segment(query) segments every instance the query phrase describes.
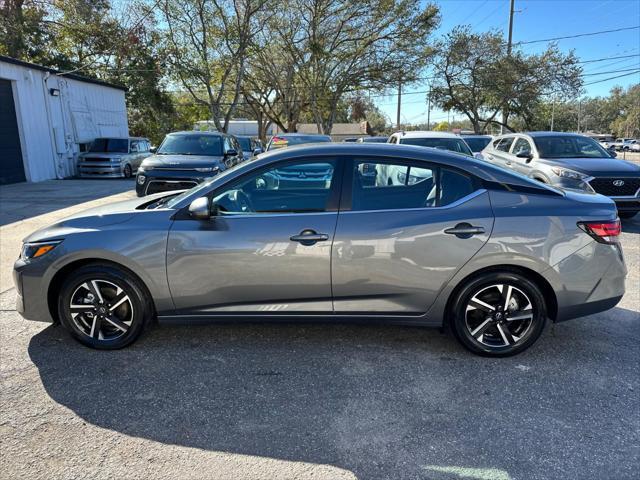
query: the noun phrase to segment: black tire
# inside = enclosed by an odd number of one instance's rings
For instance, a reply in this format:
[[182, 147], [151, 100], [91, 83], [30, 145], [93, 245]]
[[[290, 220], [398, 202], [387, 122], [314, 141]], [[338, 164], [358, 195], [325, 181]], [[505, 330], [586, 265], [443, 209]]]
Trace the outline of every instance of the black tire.
[[[544, 328], [547, 316], [544, 298], [538, 286], [521, 275], [513, 272], [489, 272], [472, 278], [460, 289], [453, 300], [451, 308], [450, 325], [456, 337], [464, 347], [475, 354], [494, 357], [504, 357], [519, 354], [537, 341]], [[480, 299], [479, 294], [487, 301], [477, 308], [469, 304], [473, 298]], [[507, 294], [510, 300], [509, 306], [518, 306], [520, 310], [505, 308], [501, 305], [506, 299]], [[494, 306], [494, 310], [485, 309], [484, 305]], [[514, 320], [524, 316], [531, 316], [522, 320]], [[489, 301], [493, 297], [495, 302]], [[501, 284], [503, 289], [498, 289]]]
[[[111, 350], [123, 348], [136, 340], [150, 322], [154, 311], [152, 302], [146, 290], [139, 280], [127, 271], [111, 264], [94, 263], [79, 268], [64, 279], [58, 300], [58, 312], [61, 323], [76, 340], [89, 347], [98, 349]], [[85, 303], [95, 292], [96, 284], [104, 302]], [[105, 314], [99, 316], [99, 311]], [[76, 310], [79, 306], [83, 310]], [[121, 301], [126, 296], [127, 300]], [[113, 300], [115, 304], [109, 304]], [[114, 310], [110, 311], [112, 305]], [[120, 301], [120, 305], [115, 305]]]
[[133, 173], [132, 170], [132, 168], [130, 164], [126, 164], [123, 171], [123, 174], [125, 178], [131, 178]]
[[622, 219], [630, 219], [637, 215], [638, 212], [632, 212], [634, 211], [628, 212], [618, 212], [618, 216]]

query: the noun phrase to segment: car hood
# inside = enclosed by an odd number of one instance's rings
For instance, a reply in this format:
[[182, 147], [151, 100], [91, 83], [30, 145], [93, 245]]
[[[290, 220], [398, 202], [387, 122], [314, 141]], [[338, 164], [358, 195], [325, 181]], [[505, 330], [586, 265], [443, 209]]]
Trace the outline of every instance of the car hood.
[[561, 159], [545, 159], [547, 163], [563, 167], [593, 176], [607, 176], [630, 175], [635, 176], [640, 175], [640, 167], [627, 161], [615, 158], [565, 158]]
[[179, 191], [163, 192], [136, 199], [122, 201], [88, 209], [77, 213], [58, 222], [38, 230], [26, 237], [23, 242], [35, 242], [47, 240], [63, 238], [72, 233], [78, 233], [82, 231], [89, 231], [98, 229], [107, 226], [125, 222], [131, 219], [138, 211], [138, 207], [168, 195], [174, 195], [182, 192]]
[[157, 155], [157, 154], [145, 159], [142, 163], [142, 168], [157, 168], [161, 167], [168, 168], [195, 168], [213, 166], [223, 163], [224, 158], [222, 155], [218, 156], [183, 155]]
[[94, 158], [103, 158], [107, 159], [114, 158], [120, 158], [125, 155], [127, 154], [123, 153], [98, 153], [86, 152], [80, 155], [81, 158], [89, 157]]

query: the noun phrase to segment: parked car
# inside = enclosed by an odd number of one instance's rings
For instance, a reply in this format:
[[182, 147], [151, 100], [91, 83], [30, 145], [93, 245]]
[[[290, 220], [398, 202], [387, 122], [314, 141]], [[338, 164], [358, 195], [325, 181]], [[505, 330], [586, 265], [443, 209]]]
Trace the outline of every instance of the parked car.
[[267, 145], [266, 151], [269, 151], [281, 148], [306, 144], [332, 142], [331, 137], [327, 135], [313, 134], [283, 133], [272, 136]]
[[139, 197], [159, 192], [188, 189], [207, 179], [220, 173], [244, 160], [242, 150], [237, 140], [233, 136], [217, 132], [185, 131], [172, 133], [167, 135], [154, 155], [144, 160], [139, 168], [136, 178], [136, 192]]
[[406, 132], [402, 131], [392, 134], [389, 138], [388, 143], [395, 144], [413, 145], [417, 146], [434, 148], [442, 150], [446, 150], [465, 155], [472, 156], [474, 155], [465, 141], [459, 136], [455, 134], [447, 132], [427, 131], [412, 131]]
[[637, 143], [637, 140], [636, 140], [632, 138], [619, 138], [615, 140], [615, 141], [612, 145], [615, 149], [617, 151], [626, 151], [630, 150], [632, 145]]
[[123, 177], [130, 178], [137, 170], [144, 159], [151, 155], [150, 148], [150, 143], [148, 139], [139, 137], [119, 138], [111, 138], [101, 137], [94, 140], [90, 145], [88, 151], [79, 155], [78, 160], [78, 166], [79, 176], [85, 178]]
[[[399, 144], [426, 147], [449, 151], [469, 156], [474, 156], [469, 147], [462, 138], [457, 135], [447, 132], [416, 131], [406, 132], [402, 131], [393, 134], [389, 137], [388, 144]], [[411, 185], [431, 178], [431, 171], [427, 169], [412, 168], [409, 172], [392, 164], [377, 166], [379, 172], [376, 178], [376, 185], [381, 186], [402, 185], [406, 184]]]
[[[473, 158], [434, 149], [394, 146], [329, 144], [279, 150], [234, 167], [179, 195], [164, 193], [99, 207], [35, 232], [27, 238], [14, 268], [18, 310], [27, 320], [58, 321], [79, 341], [93, 348], [116, 349], [132, 343], [155, 320], [188, 323], [194, 320], [269, 319], [296, 321], [306, 318], [357, 319], [447, 328], [472, 352], [493, 356], [515, 355], [537, 341], [548, 317], [557, 322], [613, 308], [623, 296], [626, 270], [619, 242], [620, 226], [614, 202], [594, 193], [556, 189]], [[399, 186], [363, 185], [360, 176], [362, 164], [393, 164], [400, 168], [430, 170], [430, 180]], [[270, 184], [264, 177], [283, 169], [299, 172], [290, 182]], [[323, 165], [331, 180], [308, 187], [306, 177]]]
[[244, 160], [248, 160], [257, 155], [263, 152], [262, 144], [259, 139], [251, 136], [234, 135], [239, 144], [241, 148]]
[[462, 137], [469, 147], [472, 152], [474, 157], [482, 159], [482, 152], [485, 147], [490, 143], [493, 137], [489, 135], [463, 135]]
[[565, 188], [593, 191], [610, 197], [616, 204], [621, 218], [632, 218], [640, 209], [640, 167], [629, 162], [617, 159], [608, 151], [602, 148], [599, 143], [589, 137], [578, 134], [553, 132], [530, 132], [528, 133], [503, 135], [498, 137], [484, 149], [483, 155], [486, 160], [499, 166], [510, 169], [541, 182]]
[[387, 143], [389, 137], [385, 136], [373, 136], [369, 137], [362, 137], [358, 138], [357, 142], [360, 143]]
[[630, 148], [631, 151], [634, 152], [640, 152], [640, 144], [639, 142], [635, 142], [637, 143], [632, 144]]

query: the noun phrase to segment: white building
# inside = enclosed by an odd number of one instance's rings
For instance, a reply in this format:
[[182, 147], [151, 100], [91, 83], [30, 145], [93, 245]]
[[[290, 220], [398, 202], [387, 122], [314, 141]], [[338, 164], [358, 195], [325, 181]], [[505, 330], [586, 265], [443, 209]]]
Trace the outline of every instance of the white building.
[[82, 146], [101, 136], [128, 137], [128, 128], [125, 95], [126, 88], [73, 74], [62, 75], [56, 70], [6, 57], [0, 55], [0, 184], [70, 177], [76, 173], [76, 160]]

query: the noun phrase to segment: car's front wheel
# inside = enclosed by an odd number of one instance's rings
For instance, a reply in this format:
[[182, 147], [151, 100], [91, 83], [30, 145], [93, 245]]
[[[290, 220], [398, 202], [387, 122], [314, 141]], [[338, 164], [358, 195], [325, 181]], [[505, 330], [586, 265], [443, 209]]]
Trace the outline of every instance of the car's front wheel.
[[126, 164], [123, 171], [123, 174], [125, 178], [131, 178], [132, 176], [132, 168], [130, 164]]
[[537, 285], [520, 274], [509, 272], [489, 272], [469, 280], [457, 294], [453, 302], [451, 324], [454, 334], [466, 348], [476, 354], [500, 357], [514, 355], [523, 351], [532, 345], [542, 333], [546, 320], [546, 309], [543, 295]]
[[80, 342], [90, 347], [100, 349], [117, 349], [127, 346], [137, 339], [149, 322], [153, 311], [152, 302], [139, 280], [125, 270], [109, 264], [96, 264], [82, 266], [64, 279], [58, 300], [58, 312], [62, 325]]

